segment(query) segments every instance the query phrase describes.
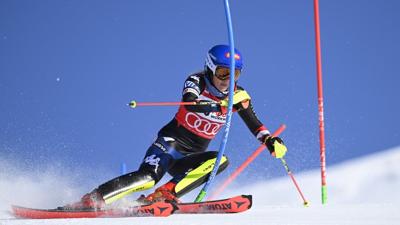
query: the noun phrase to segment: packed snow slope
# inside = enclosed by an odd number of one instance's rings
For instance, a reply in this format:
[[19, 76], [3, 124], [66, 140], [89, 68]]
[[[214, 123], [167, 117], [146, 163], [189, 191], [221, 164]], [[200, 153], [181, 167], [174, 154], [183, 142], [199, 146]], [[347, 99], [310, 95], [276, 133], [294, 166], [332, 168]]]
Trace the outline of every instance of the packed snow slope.
[[[118, 218], [42, 220], [27, 220], [15, 219], [9, 212], [10, 204], [23, 204], [27, 206], [54, 206], [60, 204], [60, 201], [69, 201], [81, 191], [70, 187], [73, 183], [65, 178], [55, 177], [51, 174], [44, 174], [39, 178], [31, 174], [24, 176], [10, 176], [4, 173], [4, 167], [0, 168], [0, 225], [17, 224], [74, 224], [79, 225], [94, 224], [98, 225], [107, 224], [122, 224], [131, 225], [135, 224], [176, 225], [222, 225], [226, 224], [251, 225], [271, 225], [275, 224], [310, 225], [332, 224], [389, 225], [400, 224], [400, 162], [400, 147], [353, 160], [340, 164], [328, 167], [328, 205], [321, 205], [320, 190], [320, 171], [311, 171], [300, 174], [294, 174], [306, 197], [311, 203], [309, 207], [304, 207], [301, 200], [291, 180], [287, 177], [260, 183], [245, 187], [237, 185], [232, 186], [225, 196], [240, 194], [253, 194], [254, 202], [252, 209], [244, 213], [219, 215], [173, 215], [167, 218]], [[51, 184], [57, 179], [57, 187]]]

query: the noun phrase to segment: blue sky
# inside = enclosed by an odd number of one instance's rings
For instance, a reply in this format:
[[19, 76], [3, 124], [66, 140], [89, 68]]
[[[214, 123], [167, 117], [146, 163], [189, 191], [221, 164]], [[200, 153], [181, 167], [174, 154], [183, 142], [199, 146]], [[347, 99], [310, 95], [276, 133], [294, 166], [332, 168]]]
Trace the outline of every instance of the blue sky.
[[[76, 1], [25, 1], [1, 0], [0, 5], [0, 157], [11, 158], [31, 167], [57, 162], [76, 167], [106, 169], [118, 175], [120, 162], [127, 162], [129, 171], [136, 169], [146, 150], [161, 127], [173, 118], [177, 107], [159, 107], [130, 109], [125, 105], [130, 101], [179, 101], [184, 79], [188, 74], [203, 69], [206, 51], [213, 45], [228, 42], [223, 1]], [[328, 1], [320, 0], [324, 84], [327, 161], [329, 182], [329, 165], [400, 145], [399, 68], [399, 1], [373, 1]], [[289, 148], [287, 159], [294, 171], [319, 167], [318, 121], [313, 9], [313, 1], [231, 1], [236, 47], [243, 53], [244, 69], [239, 82], [251, 95], [259, 118], [273, 131], [284, 122], [288, 127], [282, 136]], [[234, 118], [226, 153], [231, 159], [231, 171], [258, 147], [258, 143], [236, 114]], [[262, 179], [285, 174], [279, 162], [263, 153], [246, 171], [247, 177]], [[221, 139], [216, 139], [209, 148], [214, 150], [218, 148]]]

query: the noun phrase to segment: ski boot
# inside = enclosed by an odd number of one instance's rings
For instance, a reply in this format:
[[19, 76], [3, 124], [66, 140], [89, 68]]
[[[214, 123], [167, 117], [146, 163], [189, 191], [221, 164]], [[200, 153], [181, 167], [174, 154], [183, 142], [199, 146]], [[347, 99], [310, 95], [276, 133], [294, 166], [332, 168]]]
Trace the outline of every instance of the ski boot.
[[105, 202], [101, 194], [96, 189], [91, 192], [86, 194], [82, 197], [80, 201], [70, 204], [67, 205], [59, 208], [75, 210], [88, 209], [101, 209], [105, 207]]
[[169, 182], [165, 184], [156, 189], [155, 192], [154, 192], [146, 197], [143, 196], [139, 197], [138, 201], [141, 201], [146, 203], [163, 202], [173, 202], [178, 203], [182, 202], [178, 199], [174, 190], [176, 184], [172, 182]]

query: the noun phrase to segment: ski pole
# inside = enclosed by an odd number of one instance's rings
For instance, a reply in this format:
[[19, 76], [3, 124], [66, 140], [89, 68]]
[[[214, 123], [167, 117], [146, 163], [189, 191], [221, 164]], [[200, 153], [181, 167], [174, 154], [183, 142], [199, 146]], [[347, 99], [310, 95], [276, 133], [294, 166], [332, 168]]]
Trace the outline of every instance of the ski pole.
[[[258, 156], [266, 147], [264, 144], [262, 144], [233, 172], [224, 182], [211, 196], [208, 200], [210, 200], [214, 198], [224, 191], [227, 186], [234, 180], [235, 180], [238, 175]], [[286, 125], [282, 124], [272, 135], [274, 136], [278, 136], [279, 135], [286, 129]]]
[[293, 182], [295, 186], [303, 201], [303, 205], [308, 207], [309, 203], [304, 196], [298, 184], [295, 179], [293, 174], [289, 168], [289, 167], [285, 159], [283, 158], [281, 158], [281, 161], [286, 170], [287, 174], [289, 175]]
[[[186, 105], [198, 105], [205, 106], [209, 105], [214, 106], [218, 105], [222, 106], [227, 107], [229, 102], [225, 100], [219, 101], [220, 102], [203, 101], [183, 102], [137, 102], [133, 100], [128, 104], [131, 108], [135, 108], [138, 106], [165, 106]], [[234, 103], [232, 104], [236, 104], [240, 102], [247, 101], [251, 98], [250, 97], [246, 91], [242, 90], [236, 90], [234, 94]]]
[[190, 105], [218, 105], [222, 103], [218, 102], [140, 102], [132, 101], [128, 104], [131, 108], [135, 108], [138, 106], [173, 106]]

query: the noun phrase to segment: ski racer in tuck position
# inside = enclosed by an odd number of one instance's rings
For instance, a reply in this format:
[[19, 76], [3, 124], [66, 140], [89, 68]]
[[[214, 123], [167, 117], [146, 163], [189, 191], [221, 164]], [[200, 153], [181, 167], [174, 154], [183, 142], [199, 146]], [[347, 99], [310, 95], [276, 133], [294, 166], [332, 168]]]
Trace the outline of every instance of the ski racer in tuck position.
[[[179, 198], [200, 185], [206, 181], [218, 153], [214, 151], [206, 151], [210, 142], [225, 123], [227, 110], [230, 68], [230, 49], [228, 45], [217, 45], [208, 50], [204, 70], [200, 72], [192, 74], [185, 80], [182, 95], [182, 102], [215, 102], [215, 104], [181, 106], [173, 119], [159, 131], [156, 139], [148, 149], [138, 170], [118, 177], [102, 184], [89, 193], [84, 195], [80, 201], [66, 206], [76, 209], [83, 208], [101, 208], [131, 193], [141, 191], [152, 188], [167, 172], [173, 177], [170, 181], [159, 187], [151, 194], [147, 196], [142, 195], [139, 200], [149, 203], [159, 201], [171, 201], [180, 202]], [[260, 142], [265, 145], [273, 156], [279, 158], [285, 156], [285, 149], [282, 153], [273, 147], [275, 142], [283, 143], [281, 138], [272, 136], [268, 130], [258, 119], [253, 109], [250, 97], [244, 89], [237, 84], [243, 66], [241, 53], [235, 48], [235, 74], [234, 111], [238, 113], [249, 129]], [[227, 156], [222, 157], [218, 173], [225, 169], [228, 165]]]

